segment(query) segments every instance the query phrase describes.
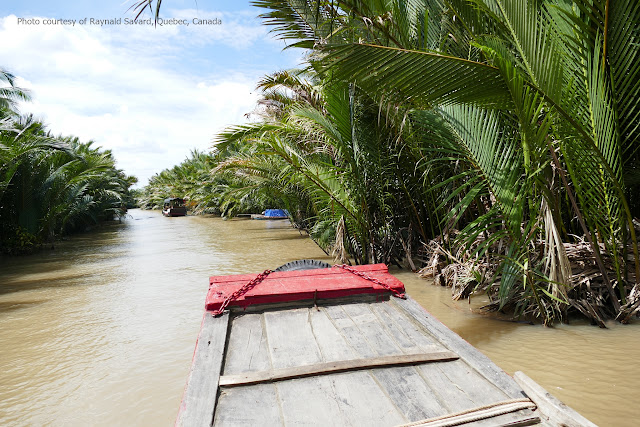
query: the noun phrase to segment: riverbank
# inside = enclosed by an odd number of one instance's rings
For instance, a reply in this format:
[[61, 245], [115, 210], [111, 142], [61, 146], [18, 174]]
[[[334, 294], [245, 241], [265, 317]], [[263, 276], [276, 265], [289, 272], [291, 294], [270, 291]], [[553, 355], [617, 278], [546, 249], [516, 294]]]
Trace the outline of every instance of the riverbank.
[[[311, 240], [281, 221], [228, 220], [202, 216], [164, 219], [159, 212], [134, 210], [123, 224], [76, 236], [53, 249], [27, 257], [3, 258], [0, 270], [0, 357], [5, 367], [0, 374], [0, 425], [119, 425], [152, 426], [173, 424], [184, 387], [200, 322], [209, 276], [262, 271], [298, 258], [315, 258], [331, 262]], [[521, 369], [549, 391], [599, 425], [631, 426], [635, 424], [632, 402], [637, 394], [634, 385], [640, 383], [638, 363], [630, 360], [640, 339], [640, 325], [613, 325], [605, 331], [587, 324], [548, 328], [504, 322], [473, 313], [466, 301], [452, 302], [449, 289], [430, 285], [409, 271], [392, 270], [403, 281], [412, 297], [509, 373]], [[483, 302], [472, 298], [472, 308]]]

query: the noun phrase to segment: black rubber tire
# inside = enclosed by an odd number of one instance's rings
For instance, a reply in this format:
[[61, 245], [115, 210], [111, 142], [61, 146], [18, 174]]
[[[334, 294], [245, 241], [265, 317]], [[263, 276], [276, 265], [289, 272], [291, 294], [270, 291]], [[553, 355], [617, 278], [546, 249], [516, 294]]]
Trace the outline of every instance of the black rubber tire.
[[306, 259], [289, 262], [281, 266], [274, 270], [275, 272], [282, 271], [297, 271], [306, 270], [327, 268], [331, 268], [331, 265], [325, 262], [317, 260]]

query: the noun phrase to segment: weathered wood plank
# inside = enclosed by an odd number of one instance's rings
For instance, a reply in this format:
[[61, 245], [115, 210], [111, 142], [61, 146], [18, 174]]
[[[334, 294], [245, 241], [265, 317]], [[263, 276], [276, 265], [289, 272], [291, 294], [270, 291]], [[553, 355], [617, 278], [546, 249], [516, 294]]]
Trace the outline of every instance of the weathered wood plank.
[[478, 373], [463, 360], [457, 360], [446, 364], [422, 365], [417, 368], [429, 386], [433, 390], [439, 401], [450, 412], [456, 412], [507, 399], [509, 396], [484, 377]]
[[347, 342], [355, 354], [360, 357], [377, 357], [379, 354], [370, 344], [366, 339], [357, 326], [344, 310], [342, 306], [328, 306], [323, 308], [328, 317]]
[[271, 384], [259, 384], [257, 385], [233, 389], [222, 390], [220, 394], [214, 420], [214, 426], [218, 427], [223, 426], [269, 426], [282, 425], [283, 421], [275, 387]]
[[[417, 353], [424, 350], [419, 346], [417, 342], [408, 335], [403, 329], [398, 327], [398, 326], [389, 312], [389, 305], [385, 303], [379, 304], [371, 304], [370, 309], [378, 318], [380, 322], [388, 332], [391, 337], [404, 353]], [[397, 313], [397, 311], [392, 306], [391, 311]], [[434, 348], [436, 346], [434, 341], [430, 341]]]
[[[479, 406], [489, 404], [507, 399], [510, 397], [502, 390], [498, 388], [484, 377], [475, 371], [475, 370], [462, 360], [459, 360], [447, 365], [438, 365], [437, 367], [443, 374], [449, 382], [450, 388], [463, 390], [465, 395], [473, 402], [473, 406]], [[452, 411], [461, 410], [467, 408], [459, 408], [452, 407]]]
[[[408, 421], [400, 413], [368, 372], [358, 371], [324, 376], [315, 376], [288, 380], [274, 383], [281, 403], [283, 418], [286, 425], [392, 425]], [[265, 319], [273, 368], [288, 368], [319, 363], [322, 357], [331, 358], [353, 353], [351, 348], [346, 351], [337, 350], [327, 351], [330, 346], [345, 346], [345, 339], [339, 334], [332, 333], [332, 337], [320, 337], [321, 329], [339, 331], [329, 319], [323, 320], [319, 315], [324, 315], [323, 308], [319, 313], [316, 308], [266, 312]], [[376, 410], [372, 411], [371, 402], [375, 402]]]
[[508, 397], [515, 398], [520, 398], [524, 396], [522, 389], [516, 384], [514, 380], [496, 365], [487, 357], [444, 325], [429, 313], [422, 308], [419, 304], [409, 297], [405, 300], [401, 300], [396, 298], [390, 300], [392, 304], [400, 308], [409, 316], [431, 332], [436, 339], [448, 349], [456, 353], [467, 363], [491, 382], [497, 387], [505, 392]]
[[[405, 369], [397, 368], [371, 370], [372, 374], [385, 393], [408, 420], [416, 420], [443, 414], [448, 410], [438, 399], [434, 392], [416, 370], [414, 367]], [[326, 307], [325, 309], [328, 315], [354, 351], [361, 357], [376, 357], [382, 354], [395, 353], [403, 353], [403, 349], [391, 339], [377, 338], [386, 333], [385, 328], [381, 321], [371, 316], [373, 308], [367, 308], [369, 315], [360, 307]], [[432, 350], [443, 350], [443, 346], [434, 346], [434, 341], [426, 338], [420, 342], [427, 342]], [[371, 303], [372, 307], [383, 306], [387, 302]], [[379, 343], [377, 347], [371, 344], [375, 342]], [[361, 324], [367, 327], [360, 328]]]
[[197, 342], [191, 369], [187, 382], [181, 406], [175, 426], [211, 426], [215, 409], [218, 384], [223, 358], [229, 318], [228, 312], [215, 319], [210, 313], [205, 312], [202, 323], [200, 334]]
[[272, 363], [274, 369], [295, 367], [314, 364], [322, 362], [322, 357], [311, 326], [309, 308], [304, 308], [269, 312], [264, 313], [265, 324], [267, 332], [268, 345]]
[[267, 334], [264, 330], [262, 318], [262, 314], [246, 314], [232, 317], [231, 322], [229, 339], [225, 356], [224, 375], [234, 374], [248, 372], [263, 371], [271, 369], [271, 365], [267, 344]]
[[[270, 311], [236, 318], [244, 331], [235, 338], [233, 322], [228, 350], [240, 355], [244, 348], [249, 349], [244, 362], [229, 365], [219, 383], [224, 387], [219, 400], [221, 414], [216, 414], [216, 425], [252, 424], [273, 424], [390, 425], [426, 419], [524, 395], [516, 384], [516, 396], [511, 395], [493, 378], [507, 375], [471, 346], [434, 319], [423, 319], [431, 316], [418, 306], [418, 311], [402, 305], [405, 301], [388, 302]], [[455, 352], [460, 347], [464, 360], [399, 367], [392, 364], [363, 363], [367, 359], [396, 361], [400, 358], [438, 349]], [[527, 425], [537, 421], [535, 414], [527, 409], [511, 414], [499, 415], [497, 419], [478, 421], [479, 425], [490, 425], [494, 421], [507, 425]], [[267, 347], [267, 357], [254, 364], [250, 355], [261, 346]], [[249, 390], [250, 405], [263, 406], [254, 410], [243, 407], [243, 390]], [[255, 384], [259, 381], [278, 381], [271, 384]], [[234, 416], [223, 415], [229, 412], [242, 412]], [[257, 366], [270, 366], [258, 370]], [[263, 322], [256, 321], [262, 315]]]
[[[488, 419], [475, 421], [472, 427], [493, 427], [497, 426], [504, 427], [515, 427], [537, 425], [544, 425], [540, 417], [540, 411], [534, 408], [532, 409], [522, 409], [522, 410], [506, 414], [500, 415]], [[556, 424], [552, 427], [558, 427]]]
[[[445, 350], [441, 343], [434, 338], [430, 331], [425, 329], [422, 325], [410, 320], [404, 313], [395, 306], [387, 302], [379, 304], [371, 304], [371, 308], [383, 321], [387, 328], [395, 332], [393, 336], [399, 343], [404, 341], [404, 336], [409, 343], [400, 346], [403, 348], [413, 345], [421, 349], [421, 351], [430, 351]], [[418, 352], [414, 350], [411, 352]]]
[[552, 395], [542, 387], [521, 371], [517, 371], [514, 375], [515, 380], [524, 390], [528, 397], [536, 403], [542, 414], [553, 424], [574, 427], [582, 426], [587, 427], [595, 427], [596, 425], [574, 410], [563, 403]]
[[376, 302], [390, 299], [390, 295], [380, 294], [362, 294], [343, 297], [331, 298], [323, 298], [293, 301], [288, 302], [270, 303], [256, 305], [252, 305], [245, 307], [229, 307], [230, 312], [243, 313], [250, 313], [280, 310], [294, 308], [309, 308], [317, 306], [332, 306], [336, 305], [369, 302]]
[[[443, 365], [425, 365], [418, 368], [441, 404], [450, 411], [454, 412], [497, 401], [510, 397], [514, 397], [503, 391], [489, 379], [478, 373], [474, 367], [463, 360]], [[390, 322], [394, 322], [390, 326], [403, 333], [421, 348], [432, 348], [436, 346], [442, 348], [443, 343], [437, 342], [440, 329], [432, 330], [408, 316], [403, 310], [398, 310], [393, 303], [371, 305], [372, 309], [382, 318], [387, 315]], [[449, 335], [453, 333], [447, 329]]]
[[[456, 425], [461, 425], [475, 423], [485, 420], [491, 420], [491, 425], [503, 425], [495, 418], [508, 414], [526, 409], [535, 408], [535, 404], [527, 399], [518, 399], [499, 402], [493, 404], [475, 408], [430, 419], [421, 420], [410, 424], [411, 427], [446, 427]], [[519, 416], [514, 417], [508, 416], [504, 421], [508, 422], [517, 421], [520, 423], [524, 420]], [[528, 416], [526, 422], [537, 421], [535, 417]], [[399, 427], [410, 427], [408, 425]]]
[[286, 425], [295, 426], [303, 426], [307, 425], [320, 426], [391, 426], [403, 423], [408, 421], [395, 407], [367, 371], [358, 371], [327, 376], [296, 379], [278, 383], [277, 387], [283, 410], [283, 417]]
[[449, 412], [445, 405], [442, 404], [438, 396], [425, 382], [416, 369], [416, 367], [397, 367], [393, 368], [376, 369], [372, 371], [374, 377], [389, 396], [394, 403], [409, 421], [415, 421], [436, 416], [443, 415]]
[[344, 338], [331, 321], [323, 308], [310, 308], [310, 315], [311, 325], [315, 339], [321, 353], [322, 359], [325, 362], [348, 360], [358, 358], [357, 354], [353, 351]]
[[348, 315], [372, 348], [380, 355], [394, 355], [403, 354], [402, 350], [390, 335], [378, 318], [371, 310], [370, 306], [375, 304], [349, 304], [343, 306], [344, 312]]
[[447, 409], [447, 413], [459, 411], [477, 406], [460, 385], [452, 383], [448, 376], [437, 366], [422, 366], [417, 369], [425, 381], [429, 389], [432, 390], [441, 405]]
[[253, 384], [299, 378], [317, 375], [329, 374], [388, 366], [397, 366], [449, 361], [458, 359], [457, 354], [447, 351], [415, 354], [409, 355], [399, 355], [371, 358], [354, 359], [341, 361], [327, 362], [318, 364], [256, 372], [250, 372], [242, 374], [228, 375], [221, 377], [219, 383], [221, 387], [226, 387]]

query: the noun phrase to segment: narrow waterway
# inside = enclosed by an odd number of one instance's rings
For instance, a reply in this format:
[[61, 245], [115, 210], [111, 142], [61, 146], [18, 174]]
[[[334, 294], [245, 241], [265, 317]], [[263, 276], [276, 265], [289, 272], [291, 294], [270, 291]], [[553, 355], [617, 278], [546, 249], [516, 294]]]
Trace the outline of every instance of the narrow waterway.
[[[109, 426], [168, 426], [174, 423], [191, 360], [208, 284], [208, 276], [262, 271], [295, 259], [310, 258], [332, 261], [310, 240], [281, 221], [230, 220], [208, 217], [163, 218], [158, 212], [132, 210], [128, 220], [59, 243], [54, 250], [26, 257], [0, 259], [0, 425]], [[482, 301], [452, 302], [449, 290], [435, 287], [406, 271], [393, 271], [406, 285], [412, 297], [510, 373], [520, 369], [600, 426], [636, 426], [635, 404], [640, 403], [640, 363], [637, 356], [640, 345], [640, 324], [625, 326], [612, 324], [608, 331], [587, 325], [562, 326], [552, 329], [500, 321], [470, 312]]]

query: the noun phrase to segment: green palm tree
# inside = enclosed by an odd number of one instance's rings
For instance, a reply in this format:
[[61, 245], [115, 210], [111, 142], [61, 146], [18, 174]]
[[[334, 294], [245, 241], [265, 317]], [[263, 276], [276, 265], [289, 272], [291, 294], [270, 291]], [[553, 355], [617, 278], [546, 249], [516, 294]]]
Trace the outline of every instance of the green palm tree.
[[91, 142], [82, 144], [77, 138], [52, 136], [45, 126], [30, 115], [21, 116], [14, 111], [3, 116], [0, 132], [0, 225], [1, 234], [0, 249], [11, 252], [29, 251], [37, 242], [52, 241], [56, 237], [77, 230], [83, 230], [88, 225], [123, 215], [122, 203], [135, 179], [128, 177], [121, 171], [115, 168], [115, 160], [110, 152], [93, 147]]
[[[496, 0], [259, 0], [252, 3], [266, 10], [262, 21], [291, 46], [308, 49], [309, 69], [305, 73], [279, 73], [263, 79], [262, 122], [231, 129], [219, 136], [216, 172], [225, 174], [222, 201], [228, 205], [273, 197], [294, 206], [296, 197], [313, 234], [326, 245], [348, 249], [358, 263], [389, 259], [379, 254], [392, 253], [389, 236], [402, 236], [407, 249], [414, 234], [424, 243], [437, 236], [448, 254], [462, 252], [466, 261], [498, 266], [487, 276], [476, 272], [474, 280], [499, 297], [499, 307], [539, 317], [548, 325], [572, 307], [603, 324], [602, 317], [619, 315], [632, 286], [640, 276], [640, 263], [633, 219], [640, 214], [639, 83], [638, 72], [640, 7], [636, 1]], [[565, 245], [576, 238], [588, 241], [606, 290], [603, 295], [585, 291], [574, 279]], [[406, 206], [406, 214], [398, 214], [390, 207]], [[589, 312], [578, 299], [584, 299], [593, 308]], [[153, 2], [140, 2], [139, 6], [153, 8]], [[160, 2], [155, 3], [155, 16], [159, 14]]]
[[15, 76], [0, 67], [0, 113], [3, 118], [7, 115], [15, 114], [16, 104], [19, 101], [26, 101], [30, 100], [30, 94], [24, 89], [20, 88], [15, 85]]
[[[391, 230], [412, 229], [424, 234], [422, 228], [425, 209], [422, 197], [413, 198], [407, 187], [416, 187], [421, 178], [415, 170], [415, 159], [403, 157], [397, 154], [406, 145], [394, 115], [381, 115], [377, 106], [371, 99], [356, 91], [353, 86], [342, 84], [331, 86], [324, 83], [321, 93], [310, 84], [287, 78], [263, 88], [269, 101], [273, 99], [274, 88], [281, 93], [275, 113], [267, 116], [264, 122], [230, 129], [218, 137], [217, 152], [229, 153], [229, 147], [243, 147], [220, 164], [218, 170], [243, 174], [245, 178], [243, 197], [250, 190], [276, 195], [290, 211], [305, 212], [301, 217], [314, 238], [327, 251], [337, 248], [347, 248], [357, 263], [363, 263], [395, 260], [397, 256], [398, 239], [390, 236]], [[409, 204], [414, 208], [408, 212], [396, 212], [393, 208], [399, 202]], [[276, 78], [268, 77], [262, 81], [274, 82]], [[412, 240], [414, 232], [402, 238]], [[291, 75], [287, 73], [278, 73], [278, 77]]]
[[[637, 131], [633, 123], [640, 109], [636, 93], [638, 43], [634, 25], [640, 12], [635, 1], [619, 2], [611, 9], [608, 2], [578, 2], [574, 8], [567, 2], [551, 2], [479, 0], [470, 3], [459, 1], [335, 1], [262, 1], [254, 4], [272, 10], [262, 16], [280, 37], [317, 50], [313, 65], [333, 79], [353, 82], [388, 108], [399, 107], [432, 132], [428, 142], [436, 160], [448, 160], [446, 154], [466, 161], [468, 167], [445, 182], [457, 182], [453, 194], [441, 196], [444, 222], [459, 222], [464, 212], [484, 197], [496, 200], [490, 211], [465, 225], [462, 239], [470, 246], [482, 230], [502, 230], [493, 236], [508, 239], [501, 268], [500, 294], [505, 305], [517, 287], [524, 287], [527, 300], [547, 323], [567, 304], [566, 289], [572, 283], [563, 241], [567, 236], [567, 210], [580, 218], [580, 232], [589, 239], [608, 289], [611, 304], [617, 310], [626, 297], [625, 283], [629, 278], [626, 257], [620, 256], [629, 242], [635, 258], [635, 277], [640, 277], [637, 247], [630, 206], [626, 198], [624, 171], [637, 167]], [[608, 277], [599, 244], [614, 265], [614, 278]], [[538, 240], [544, 243], [543, 260], [535, 260], [536, 250], [530, 249]], [[488, 250], [490, 241], [479, 247], [479, 252]], [[440, 119], [446, 122], [446, 132], [437, 132], [442, 126]], [[612, 282], [618, 282], [618, 292], [614, 291]]]

